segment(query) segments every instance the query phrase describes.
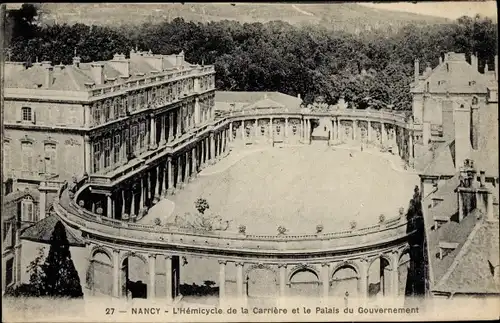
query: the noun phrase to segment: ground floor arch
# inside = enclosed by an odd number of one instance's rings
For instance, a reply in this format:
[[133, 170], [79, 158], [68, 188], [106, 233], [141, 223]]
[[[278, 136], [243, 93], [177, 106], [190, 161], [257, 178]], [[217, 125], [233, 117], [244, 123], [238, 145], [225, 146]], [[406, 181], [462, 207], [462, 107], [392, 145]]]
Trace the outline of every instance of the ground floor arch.
[[320, 281], [320, 277], [318, 273], [314, 270], [310, 268], [300, 268], [293, 271], [290, 276], [289, 281], [289, 296], [298, 296], [303, 297], [312, 296], [316, 297], [320, 295], [321, 291]]
[[93, 296], [104, 296], [102, 295], [110, 296], [112, 295], [113, 285], [112, 274], [113, 270], [112, 259], [106, 251], [98, 249], [92, 252], [89, 265], [87, 276], [87, 284], [90, 288], [91, 294]]
[[329, 294], [335, 297], [344, 297], [347, 292], [349, 296], [355, 297], [359, 294], [360, 282], [358, 270], [352, 265], [348, 264], [344, 264], [336, 268], [335, 268], [332, 274], [331, 283]]
[[390, 261], [386, 258], [381, 256], [374, 259], [370, 265], [368, 271], [368, 297], [375, 297], [386, 296], [390, 295], [391, 279], [391, 268]]

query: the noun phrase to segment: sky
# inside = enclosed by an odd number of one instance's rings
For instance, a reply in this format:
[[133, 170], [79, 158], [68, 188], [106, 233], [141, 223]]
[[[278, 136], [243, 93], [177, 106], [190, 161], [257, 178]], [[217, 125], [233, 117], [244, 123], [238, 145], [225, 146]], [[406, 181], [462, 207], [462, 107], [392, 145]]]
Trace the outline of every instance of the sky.
[[470, 16], [474, 16], [478, 14], [492, 18], [497, 21], [496, 12], [496, 1], [434, 1], [432, 2], [423, 2], [417, 3], [405, 2], [383, 3], [361, 3], [362, 5], [380, 9], [387, 9], [415, 13], [443, 17], [451, 19], [455, 19], [465, 15]]

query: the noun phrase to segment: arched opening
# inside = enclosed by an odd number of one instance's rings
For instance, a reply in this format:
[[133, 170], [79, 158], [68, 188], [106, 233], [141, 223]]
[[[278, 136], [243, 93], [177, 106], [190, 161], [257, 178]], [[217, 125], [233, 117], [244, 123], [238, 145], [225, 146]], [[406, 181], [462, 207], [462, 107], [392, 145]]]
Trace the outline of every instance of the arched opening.
[[332, 277], [332, 281], [330, 291], [330, 295], [337, 297], [343, 297], [348, 293], [349, 297], [356, 297], [358, 294], [359, 277], [358, 273], [355, 268], [350, 265], [346, 264], [338, 268], [333, 272]]
[[390, 294], [390, 264], [388, 260], [383, 257], [379, 257], [372, 262], [369, 268], [368, 275], [368, 297], [375, 297], [386, 296]]
[[122, 296], [128, 298], [147, 298], [147, 284], [149, 275], [148, 266], [146, 261], [140, 257], [134, 255], [130, 255], [124, 259], [121, 266], [122, 280], [121, 278], [122, 286]]
[[92, 295], [96, 296], [100, 296], [104, 295], [111, 296], [113, 287], [112, 270], [112, 261], [108, 255], [103, 251], [97, 250], [93, 255], [91, 259], [89, 271], [91, 275], [89, 286], [91, 290]]
[[279, 296], [278, 295], [277, 281], [275, 272], [268, 268], [264, 267], [260, 268], [254, 268], [249, 271], [246, 278], [247, 291], [247, 295], [249, 299], [253, 299], [254, 304], [256, 300], [275, 299]]
[[405, 290], [408, 278], [408, 274], [410, 266], [410, 254], [408, 249], [406, 249], [401, 255], [398, 262], [398, 287], [397, 291], [399, 296], [404, 296], [405, 294]]
[[295, 271], [291, 276], [289, 281], [290, 289], [289, 293], [291, 297], [292, 296], [304, 297], [309, 296], [319, 296], [321, 288], [320, 287], [320, 281], [318, 275], [312, 270], [308, 268], [303, 268]]

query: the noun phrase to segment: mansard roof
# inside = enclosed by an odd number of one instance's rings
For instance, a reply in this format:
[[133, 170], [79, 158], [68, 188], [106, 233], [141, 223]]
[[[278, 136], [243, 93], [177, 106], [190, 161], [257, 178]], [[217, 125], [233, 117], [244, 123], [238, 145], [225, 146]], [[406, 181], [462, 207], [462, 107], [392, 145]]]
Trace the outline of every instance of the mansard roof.
[[473, 66], [468, 63], [465, 58], [465, 54], [448, 53], [444, 61], [436, 67], [429, 73], [424, 75], [414, 86], [411, 92], [416, 93], [420, 93], [427, 92], [426, 88], [428, 83], [428, 92], [443, 94], [450, 93], [466, 93], [470, 94], [477, 93], [487, 93], [487, 88], [490, 83], [488, 77], [482, 74]]
[[235, 104], [245, 109], [255, 105], [255, 107], [261, 107], [268, 105], [274, 105], [271, 107], [285, 107], [289, 109], [299, 109], [302, 102], [300, 98], [282, 93], [278, 92], [248, 91], [215, 91], [215, 99], [218, 109], [224, 110], [229, 109], [231, 104]]
[[[97, 63], [102, 64], [105, 79], [118, 79], [121, 75], [120, 71], [114, 68], [110, 61], [97, 61], [95, 62], [80, 63], [77, 65], [61, 65], [53, 66], [53, 81], [49, 88], [50, 90], [69, 91], [82, 91], [86, 89], [86, 84], [95, 83], [91, 73], [91, 65]], [[35, 63], [25, 68], [20, 67], [23, 63], [8, 62], [11, 66], [18, 65], [12, 72], [6, 69], [5, 88], [25, 88], [30, 89], [43, 87], [47, 71], [45, 67], [40, 63]], [[138, 75], [150, 76], [157, 68], [153, 66], [148, 58], [162, 59], [162, 67], [163, 71], [176, 68], [176, 55], [143, 55], [146, 53], [138, 53], [127, 59], [122, 59], [129, 62], [129, 76], [134, 79]], [[197, 67], [183, 60], [182, 65], [185, 68]]]

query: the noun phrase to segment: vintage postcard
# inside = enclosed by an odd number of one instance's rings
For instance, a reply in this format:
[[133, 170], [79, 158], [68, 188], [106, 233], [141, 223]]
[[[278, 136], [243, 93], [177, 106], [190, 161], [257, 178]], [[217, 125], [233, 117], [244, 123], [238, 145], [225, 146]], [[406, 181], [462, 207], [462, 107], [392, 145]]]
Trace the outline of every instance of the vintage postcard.
[[1, 5], [1, 97], [2, 319], [6, 322], [200, 322], [470, 320], [500, 318], [498, 114], [498, 28], [496, 1], [435, 2], [229, 3], [22, 3]]

